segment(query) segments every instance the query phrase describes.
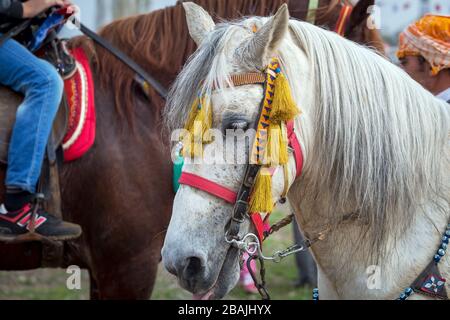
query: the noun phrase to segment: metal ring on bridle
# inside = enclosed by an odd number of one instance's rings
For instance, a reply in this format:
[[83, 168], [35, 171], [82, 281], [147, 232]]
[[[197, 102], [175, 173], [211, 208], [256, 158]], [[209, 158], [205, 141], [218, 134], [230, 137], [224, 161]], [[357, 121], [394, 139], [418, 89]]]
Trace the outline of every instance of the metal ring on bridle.
[[255, 255], [264, 260], [279, 263], [285, 258], [296, 253], [305, 251], [307, 249], [303, 246], [295, 245], [290, 247], [285, 250], [281, 250], [276, 252], [270, 257], [265, 256], [262, 250], [261, 244], [258, 237], [254, 233], [250, 233], [240, 240], [236, 239], [228, 239], [228, 235], [226, 235], [225, 240], [229, 245], [233, 246], [238, 249], [246, 252], [251, 256], [255, 256]]

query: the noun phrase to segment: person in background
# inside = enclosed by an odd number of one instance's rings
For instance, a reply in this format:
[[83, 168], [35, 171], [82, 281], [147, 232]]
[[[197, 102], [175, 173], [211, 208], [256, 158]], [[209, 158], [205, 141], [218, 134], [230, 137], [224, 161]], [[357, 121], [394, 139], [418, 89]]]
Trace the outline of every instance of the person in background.
[[403, 68], [411, 77], [436, 96], [450, 104], [450, 16], [433, 15], [429, 14], [407, 27], [405, 31], [400, 34], [399, 48], [397, 55]]

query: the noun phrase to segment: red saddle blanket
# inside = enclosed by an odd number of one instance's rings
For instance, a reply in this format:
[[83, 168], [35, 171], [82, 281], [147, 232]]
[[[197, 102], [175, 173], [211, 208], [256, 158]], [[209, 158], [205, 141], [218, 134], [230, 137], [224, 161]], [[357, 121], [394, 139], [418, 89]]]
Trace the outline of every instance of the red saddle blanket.
[[65, 162], [70, 162], [81, 158], [94, 144], [96, 132], [96, 117], [95, 106], [94, 83], [90, 66], [89, 60], [82, 48], [77, 48], [70, 51], [76, 61], [77, 70], [73, 76], [65, 81], [65, 91], [69, 108], [69, 116], [67, 133], [63, 141], [64, 158]]

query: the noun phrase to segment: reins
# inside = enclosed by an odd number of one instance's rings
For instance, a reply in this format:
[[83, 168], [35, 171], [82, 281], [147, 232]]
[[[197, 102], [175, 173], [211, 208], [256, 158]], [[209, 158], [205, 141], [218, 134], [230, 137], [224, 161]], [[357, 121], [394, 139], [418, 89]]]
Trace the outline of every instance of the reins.
[[122, 51], [117, 48], [104, 38], [100, 36], [96, 33], [85, 26], [84, 24], [80, 23], [80, 31], [99, 45], [112, 54], [119, 60], [136, 73], [135, 80], [142, 88], [144, 92], [148, 97], [149, 93], [149, 86], [153, 87], [158, 94], [166, 101], [167, 95], [167, 91], [165, 87], [158, 81], [148, 73], [139, 65], [132, 59]]

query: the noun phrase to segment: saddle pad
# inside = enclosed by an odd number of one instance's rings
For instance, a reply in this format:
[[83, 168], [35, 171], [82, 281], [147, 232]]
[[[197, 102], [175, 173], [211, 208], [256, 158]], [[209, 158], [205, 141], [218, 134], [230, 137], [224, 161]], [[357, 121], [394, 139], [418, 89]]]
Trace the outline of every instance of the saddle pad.
[[91, 68], [87, 56], [82, 48], [74, 48], [71, 52], [76, 61], [77, 69], [76, 73], [69, 79], [65, 80], [65, 90], [69, 111], [67, 132], [63, 142], [64, 158], [65, 162], [70, 162], [79, 159], [91, 148], [95, 141], [96, 127], [95, 97], [94, 92], [94, 85]]

